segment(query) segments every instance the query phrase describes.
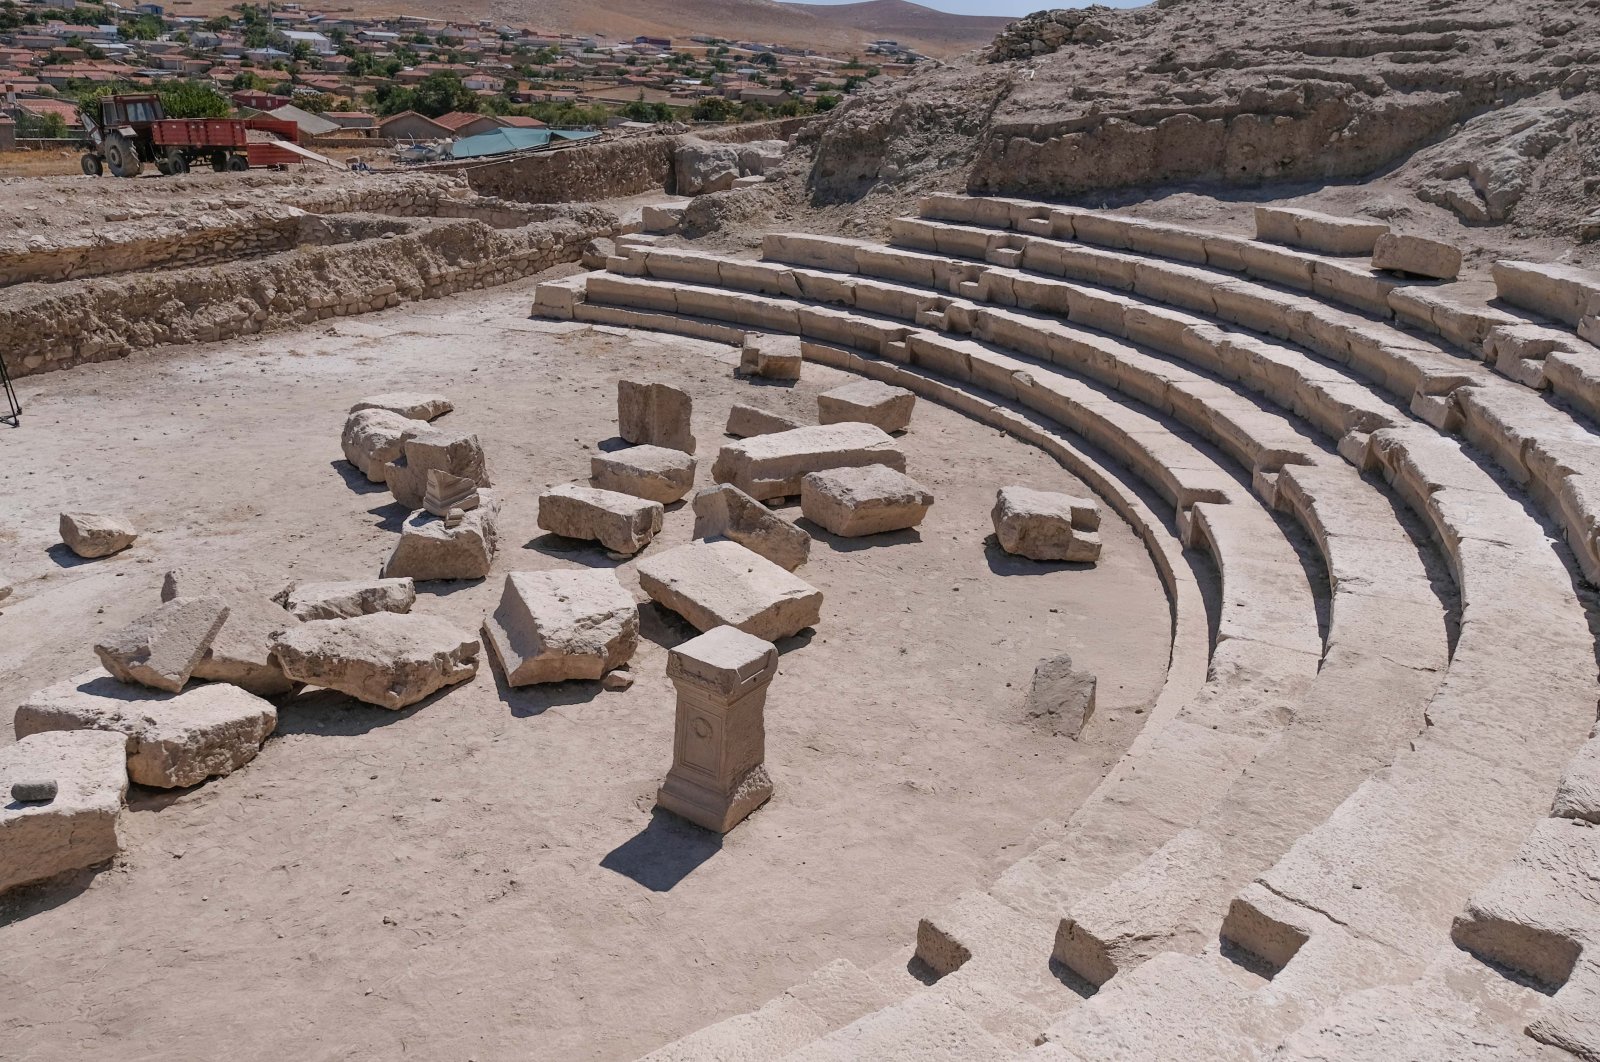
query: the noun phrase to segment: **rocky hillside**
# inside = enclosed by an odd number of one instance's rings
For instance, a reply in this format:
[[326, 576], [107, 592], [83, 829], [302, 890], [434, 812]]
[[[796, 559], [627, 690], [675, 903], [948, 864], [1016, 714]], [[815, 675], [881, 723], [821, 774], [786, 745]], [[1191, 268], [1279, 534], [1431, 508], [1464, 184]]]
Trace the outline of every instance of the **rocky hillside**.
[[1162, 0], [1134, 11], [1096, 8], [1043, 12], [1014, 23], [989, 46], [849, 102], [805, 134], [812, 155], [803, 196], [812, 207], [842, 206], [862, 217], [883, 213], [871, 200], [941, 188], [1034, 197], [1091, 199], [1152, 190], [1226, 190], [1311, 188], [1332, 182], [1377, 182], [1396, 196], [1440, 208], [1470, 225], [1502, 225], [1572, 240], [1600, 237], [1600, 0]]

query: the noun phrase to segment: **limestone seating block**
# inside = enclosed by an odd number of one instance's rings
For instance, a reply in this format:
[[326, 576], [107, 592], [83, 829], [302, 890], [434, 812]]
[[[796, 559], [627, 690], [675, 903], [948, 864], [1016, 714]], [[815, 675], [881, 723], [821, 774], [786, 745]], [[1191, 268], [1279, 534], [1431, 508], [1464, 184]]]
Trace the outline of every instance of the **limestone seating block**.
[[310, 621], [274, 637], [273, 651], [288, 677], [297, 681], [342, 692], [358, 700], [392, 710], [403, 709], [448, 686], [468, 681], [476, 674], [480, 643], [443, 620], [428, 616], [380, 612], [351, 618]]
[[386, 465], [403, 457], [405, 442], [428, 428], [424, 421], [409, 419], [391, 410], [371, 407], [353, 411], [346, 419], [341, 440], [342, 449], [347, 460], [373, 482], [382, 483], [386, 481]]
[[802, 481], [802, 512], [812, 522], [841, 537], [858, 537], [915, 527], [921, 522], [934, 500], [932, 494], [904, 473], [879, 465], [811, 472]]
[[856, 269], [857, 253], [872, 246], [871, 242], [839, 237], [816, 236], [800, 233], [769, 233], [763, 237], [762, 255], [765, 260], [780, 262], [843, 273], [853, 273]]
[[498, 608], [485, 619], [484, 635], [511, 687], [575, 680], [597, 681], [629, 660], [638, 649], [639, 619], [634, 600], [611, 571], [594, 569], [541, 572], [519, 572], [508, 574]]
[[1462, 262], [1461, 251], [1454, 246], [1418, 237], [1389, 233], [1377, 239], [1372, 256], [1373, 268], [1442, 280], [1453, 280], [1458, 277]]
[[911, 391], [874, 380], [861, 380], [833, 389], [818, 396], [819, 423], [826, 425], [847, 422], [859, 422], [871, 424], [890, 434], [908, 429], [915, 403], [915, 396]]
[[580, 274], [575, 276], [542, 283], [537, 286], [532, 311], [532, 316], [560, 320], [570, 320], [574, 318], [577, 306], [585, 301], [589, 274]]
[[380, 612], [408, 613], [416, 600], [414, 582], [411, 578], [398, 577], [350, 581], [301, 583], [286, 589], [273, 599], [297, 618], [303, 621], [348, 618]]
[[731, 408], [724, 434], [745, 438], [791, 430], [804, 426], [801, 422], [784, 415], [742, 403], [735, 403]]
[[803, 363], [800, 337], [755, 332], [746, 334], [739, 369], [742, 374], [768, 379], [791, 381], [800, 379]]
[[685, 452], [652, 445], [638, 445], [609, 453], [597, 454], [591, 458], [591, 481], [596, 488], [627, 494], [665, 504], [675, 503], [685, 497], [693, 487], [696, 465], [694, 457]]
[[14, 726], [19, 737], [53, 731], [98, 730], [121, 734], [125, 749], [127, 777], [137, 784], [163, 789], [195, 786], [210, 777], [226, 776], [253, 760], [276, 726], [277, 712], [271, 703], [234, 686], [220, 683], [200, 685], [178, 694], [162, 693], [120, 682], [97, 668], [35, 693], [17, 709]]
[[999, 544], [1006, 552], [1034, 560], [1091, 563], [1099, 559], [1100, 543], [1097, 533], [1100, 517], [1098, 506], [1091, 500], [1017, 486], [1009, 486], [998, 490], [992, 518]]
[[464, 430], [448, 430], [432, 427], [404, 441], [402, 457], [385, 465], [385, 481], [398, 501], [413, 511], [422, 507], [425, 496], [429, 471], [436, 469], [472, 481], [482, 488], [492, 486], [485, 454], [481, 442], [475, 434]]
[[618, 434], [624, 440], [637, 445], [653, 445], [693, 454], [696, 448], [696, 441], [692, 433], [692, 399], [685, 391], [662, 384], [624, 380], [618, 380]]
[[192, 674], [192, 678], [229, 683], [263, 698], [291, 693], [293, 686], [270, 655], [271, 634], [301, 622], [267, 594], [264, 578], [241, 570], [184, 568], [167, 571], [161, 591], [161, 601], [208, 596], [220, 597], [228, 607], [227, 619]]
[[767, 641], [778, 641], [817, 623], [820, 617], [822, 593], [755, 552], [730, 540], [697, 541], [643, 560], [637, 565], [641, 586], [653, 601], [678, 614], [703, 633], [725, 624]]
[[412, 513], [402, 526], [400, 538], [380, 573], [386, 579], [405, 579], [411, 581], [481, 579], [489, 574], [497, 549], [497, 524], [501, 503], [498, 492], [485, 489], [477, 493], [477, 507], [465, 512], [458, 524], [451, 526], [449, 520], [424, 509]]
[[1567, 265], [1524, 262], [1503, 260], [1493, 263], [1493, 274], [1498, 296], [1504, 302], [1551, 318], [1576, 328], [1586, 315], [1595, 312], [1596, 300], [1600, 298], [1600, 272]]
[[107, 671], [120, 680], [174, 693], [181, 691], [223, 627], [229, 615], [227, 604], [218, 596], [170, 600], [93, 647]]
[[692, 501], [696, 518], [693, 534], [696, 539], [726, 537], [752, 550], [788, 571], [793, 571], [808, 560], [811, 538], [807, 533], [734, 486], [726, 483], [700, 490]]
[[125, 520], [113, 515], [77, 511], [61, 513], [59, 523], [60, 534], [63, 542], [78, 556], [87, 559], [97, 559], [117, 553], [132, 545], [139, 535]]
[[114, 859], [121, 849], [118, 824], [128, 785], [125, 742], [121, 735], [99, 731], [51, 732], [27, 735], [0, 750], [0, 793], [9, 794], [14, 784], [26, 778], [54, 779], [58, 791], [51, 802], [34, 804], [0, 803], [0, 895], [15, 887]]
[[1256, 235], [1258, 239], [1333, 255], [1348, 256], [1370, 256], [1379, 237], [1390, 233], [1390, 227], [1382, 222], [1350, 217], [1341, 217], [1306, 209], [1258, 206], [1255, 210]]
[[1581, 819], [1600, 826], [1600, 730], [1581, 747], [1569, 766], [1559, 786], [1551, 813], [1555, 816]]
[[599, 542], [609, 550], [630, 556], [646, 547], [663, 526], [664, 508], [660, 503], [617, 492], [569, 484], [555, 487], [540, 496], [538, 525], [541, 529], [569, 538]]
[[876, 426], [859, 422], [810, 426], [748, 439], [722, 447], [711, 473], [716, 482], [733, 484], [756, 500], [800, 495], [802, 478], [808, 473], [836, 468], [881, 464], [899, 471], [905, 470], [905, 457], [888, 434]]
[[432, 421], [454, 409], [453, 403], [443, 395], [423, 392], [390, 392], [361, 399], [348, 410], [352, 414], [368, 409], [386, 410], [408, 419], [426, 422]]
[[681, 227], [686, 207], [678, 204], [659, 204], [643, 206], [641, 224], [644, 231], [650, 234], [670, 234], [678, 232]]

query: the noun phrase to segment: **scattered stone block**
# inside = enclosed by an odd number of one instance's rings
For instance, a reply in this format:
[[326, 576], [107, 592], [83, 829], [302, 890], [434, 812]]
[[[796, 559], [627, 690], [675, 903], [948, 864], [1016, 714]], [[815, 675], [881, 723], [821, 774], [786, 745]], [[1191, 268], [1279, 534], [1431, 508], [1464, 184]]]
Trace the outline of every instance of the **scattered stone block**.
[[14, 587], [3, 574], [0, 574], [0, 602], [7, 600], [13, 593]]
[[883, 465], [904, 472], [906, 459], [890, 436], [876, 426], [855, 421], [831, 425], [815, 425], [748, 439], [722, 447], [711, 473], [716, 482], [733, 484], [757, 500], [799, 495], [804, 475], [833, 468]]
[[260, 577], [237, 570], [176, 569], [166, 573], [161, 592], [161, 601], [208, 596], [220, 598], [228, 607], [228, 617], [193, 672], [192, 678], [229, 683], [259, 696], [270, 697], [291, 693], [293, 686], [271, 655], [270, 645], [272, 635], [301, 621], [269, 596]]
[[799, 421], [784, 415], [741, 403], [735, 403], [731, 409], [725, 430], [726, 434], [741, 438], [746, 438], [786, 431], [805, 426]]
[[301, 621], [349, 618], [381, 612], [407, 614], [416, 600], [414, 581], [406, 576], [365, 580], [297, 584], [282, 592], [274, 600]]
[[601, 568], [537, 572], [519, 572], [508, 574], [498, 608], [485, 619], [484, 634], [511, 687], [578, 680], [596, 681], [631, 659], [638, 647], [639, 621], [636, 602], [612, 572]]
[[591, 480], [596, 488], [623, 493], [665, 504], [678, 502], [692, 490], [697, 463], [689, 453], [651, 445], [640, 445], [605, 454], [599, 454], [591, 458]]
[[11, 796], [13, 800], [23, 803], [47, 803], [54, 800], [59, 792], [58, 782], [52, 778], [47, 779], [34, 777], [15, 781], [11, 787]]
[[744, 375], [776, 380], [793, 381], [801, 379], [803, 363], [801, 339], [797, 336], [753, 332], [746, 333], [738, 372]]
[[1040, 662], [1036, 668], [1026, 703], [1026, 717], [1034, 726], [1054, 735], [1077, 738], [1094, 713], [1097, 679], [1093, 674], [1075, 669], [1071, 655], [1065, 654]]
[[[497, 549], [497, 522], [501, 504], [496, 492], [485, 490], [480, 493], [474, 488], [474, 508], [466, 512], [459, 509], [448, 510], [442, 517], [424, 508], [413, 513], [402, 526], [400, 537], [380, 574], [386, 579], [404, 579], [412, 581], [481, 579], [489, 574]], [[455, 523], [451, 523], [450, 512], [460, 514]]]
[[87, 559], [97, 559], [117, 553], [131, 546], [137, 538], [137, 532], [121, 518], [104, 514], [83, 512], [64, 512], [60, 515], [59, 528], [62, 541], [78, 556]]
[[904, 473], [879, 465], [828, 470], [809, 474], [802, 480], [801, 507], [806, 518], [840, 537], [856, 537], [915, 527], [921, 522], [934, 501], [932, 494]]
[[664, 508], [660, 503], [617, 492], [570, 484], [553, 488], [540, 496], [538, 525], [541, 529], [570, 538], [598, 542], [615, 553], [631, 555], [646, 547], [663, 526]]
[[492, 487], [485, 455], [477, 435], [467, 431], [453, 431], [431, 428], [405, 440], [402, 457], [385, 465], [385, 481], [397, 500], [412, 510], [421, 509], [425, 497], [428, 472], [436, 469], [472, 481], [480, 487]]
[[598, 237], [587, 242], [582, 250], [581, 263], [586, 270], [600, 270], [605, 268], [607, 260], [618, 253], [615, 242], [611, 238]]
[[1453, 280], [1458, 277], [1462, 262], [1460, 249], [1447, 244], [1418, 237], [1390, 233], [1379, 237], [1374, 247], [1372, 262], [1374, 268], [1435, 279]]
[[350, 618], [308, 622], [279, 635], [273, 642], [274, 653], [287, 675], [297, 681], [342, 692], [358, 700], [394, 711], [405, 708], [448, 686], [468, 681], [476, 674], [480, 643], [445, 621], [428, 616], [379, 612]]
[[53, 731], [95, 730], [116, 732], [124, 737], [128, 777], [137, 784], [161, 788], [189, 787], [212, 777], [224, 776], [253, 760], [278, 721], [273, 704], [228, 684], [203, 684], [178, 694], [160, 693], [122, 683], [98, 668], [36, 693], [17, 709], [14, 725], [19, 737]]
[[619, 434], [625, 441], [638, 445], [653, 445], [693, 454], [696, 449], [696, 440], [692, 433], [692, 399], [685, 391], [662, 384], [654, 383], [647, 384], [629, 380], [618, 380], [618, 416]]
[[1254, 209], [1257, 239], [1339, 256], [1368, 256], [1373, 253], [1377, 240], [1390, 232], [1389, 226], [1382, 222], [1352, 217], [1342, 217], [1305, 209], [1259, 206]]
[[677, 691], [673, 765], [658, 792], [657, 805], [706, 829], [725, 834], [771, 797], [774, 789], [764, 765], [764, 709], [767, 692], [778, 667], [778, 652], [770, 642], [724, 625], [671, 649], [667, 672]]
[[107, 671], [120, 680], [174, 693], [182, 690], [228, 618], [229, 608], [220, 597], [170, 600], [93, 647]]
[[1551, 814], [1559, 817], [1579, 819], [1600, 826], [1600, 727], [1579, 751], [1568, 766], [1558, 787]]
[[364, 398], [353, 405], [350, 410], [351, 414], [370, 409], [386, 410], [408, 419], [429, 422], [453, 410], [453, 403], [443, 395], [419, 392], [393, 392]]
[[607, 674], [602, 681], [603, 688], [609, 691], [620, 692], [631, 688], [635, 682], [635, 677], [631, 672], [621, 671], [614, 671]]
[[1040, 491], [1020, 486], [1010, 486], [998, 490], [992, 518], [998, 542], [1005, 552], [1035, 560], [1091, 563], [1098, 560], [1101, 546], [1097, 532], [1100, 522], [1099, 508], [1093, 501], [1053, 492]]
[[478, 508], [481, 500], [477, 484], [472, 480], [454, 475], [434, 468], [428, 472], [422, 508], [435, 516], [446, 517], [454, 510], [465, 512]]
[[907, 430], [916, 400], [913, 392], [874, 380], [860, 380], [818, 395], [819, 423], [824, 425], [852, 422], [870, 423], [888, 433]]
[[426, 422], [407, 418], [387, 409], [364, 409], [350, 414], [345, 423], [341, 443], [346, 459], [372, 482], [386, 483], [386, 465], [403, 457], [405, 442], [428, 428]]
[[733, 485], [722, 484], [704, 489], [696, 494], [693, 505], [696, 518], [693, 535], [697, 540], [724, 537], [745, 546], [788, 571], [792, 571], [808, 561], [811, 536]]
[[112, 859], [121, 851], [117, 825], [128, 785], [124, 741], [119, 734], [85, 731], [73, 733], [56, 732], [31, 735], [0, 749], [0, 786], [7, 790], [18, 781], [46, 775], [57, 782], [57, 796], [48, 804], [0, 805], [0, 892]]
[[641, 561], [637, 567], [641, 587], [652, 600], [683, 617], [698, 630], [705, 631], [728, 624], [765, 640], [776, 641], [819, 622], [822, 593], [747, 547], [729, 540], [695, 541]]
[[681, 228], [685, 211], [685, 206], [674, 204], [647, 205], [642, 208], [641, 225], [644, 232], [651, 234], [664, 235], [677, 233]]

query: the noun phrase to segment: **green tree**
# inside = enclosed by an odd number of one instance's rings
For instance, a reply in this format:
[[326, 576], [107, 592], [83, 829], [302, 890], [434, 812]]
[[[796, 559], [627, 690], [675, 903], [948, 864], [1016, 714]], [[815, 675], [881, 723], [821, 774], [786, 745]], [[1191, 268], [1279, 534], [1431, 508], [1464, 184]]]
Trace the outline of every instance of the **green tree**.
[[231, 102], [208, 84], [196, 81], [173, 81], [162, 84], [159, 91], [164, 111], [169, 118], [217, 118], [230, 116], [232, 112]]
[[739, 107], [734, 102], [719, 96], [708, 96], [697, 101], [691, 112], [691, 116], [695, 121], [716, 122], [727, 122], [739, 113]]

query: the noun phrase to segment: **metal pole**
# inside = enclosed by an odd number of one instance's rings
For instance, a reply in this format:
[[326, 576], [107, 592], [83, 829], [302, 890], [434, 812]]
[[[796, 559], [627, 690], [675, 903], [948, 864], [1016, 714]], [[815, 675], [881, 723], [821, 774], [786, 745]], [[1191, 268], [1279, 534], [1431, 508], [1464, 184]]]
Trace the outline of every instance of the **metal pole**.
[[0, 422], [8, 423], [13, 427], [20, 427], [20, 417], [22, 409], [6, 367], [4, 357], [0, 355], [0, 387], [3, 387], [7, 405], [5, 413], [0, 413]]

